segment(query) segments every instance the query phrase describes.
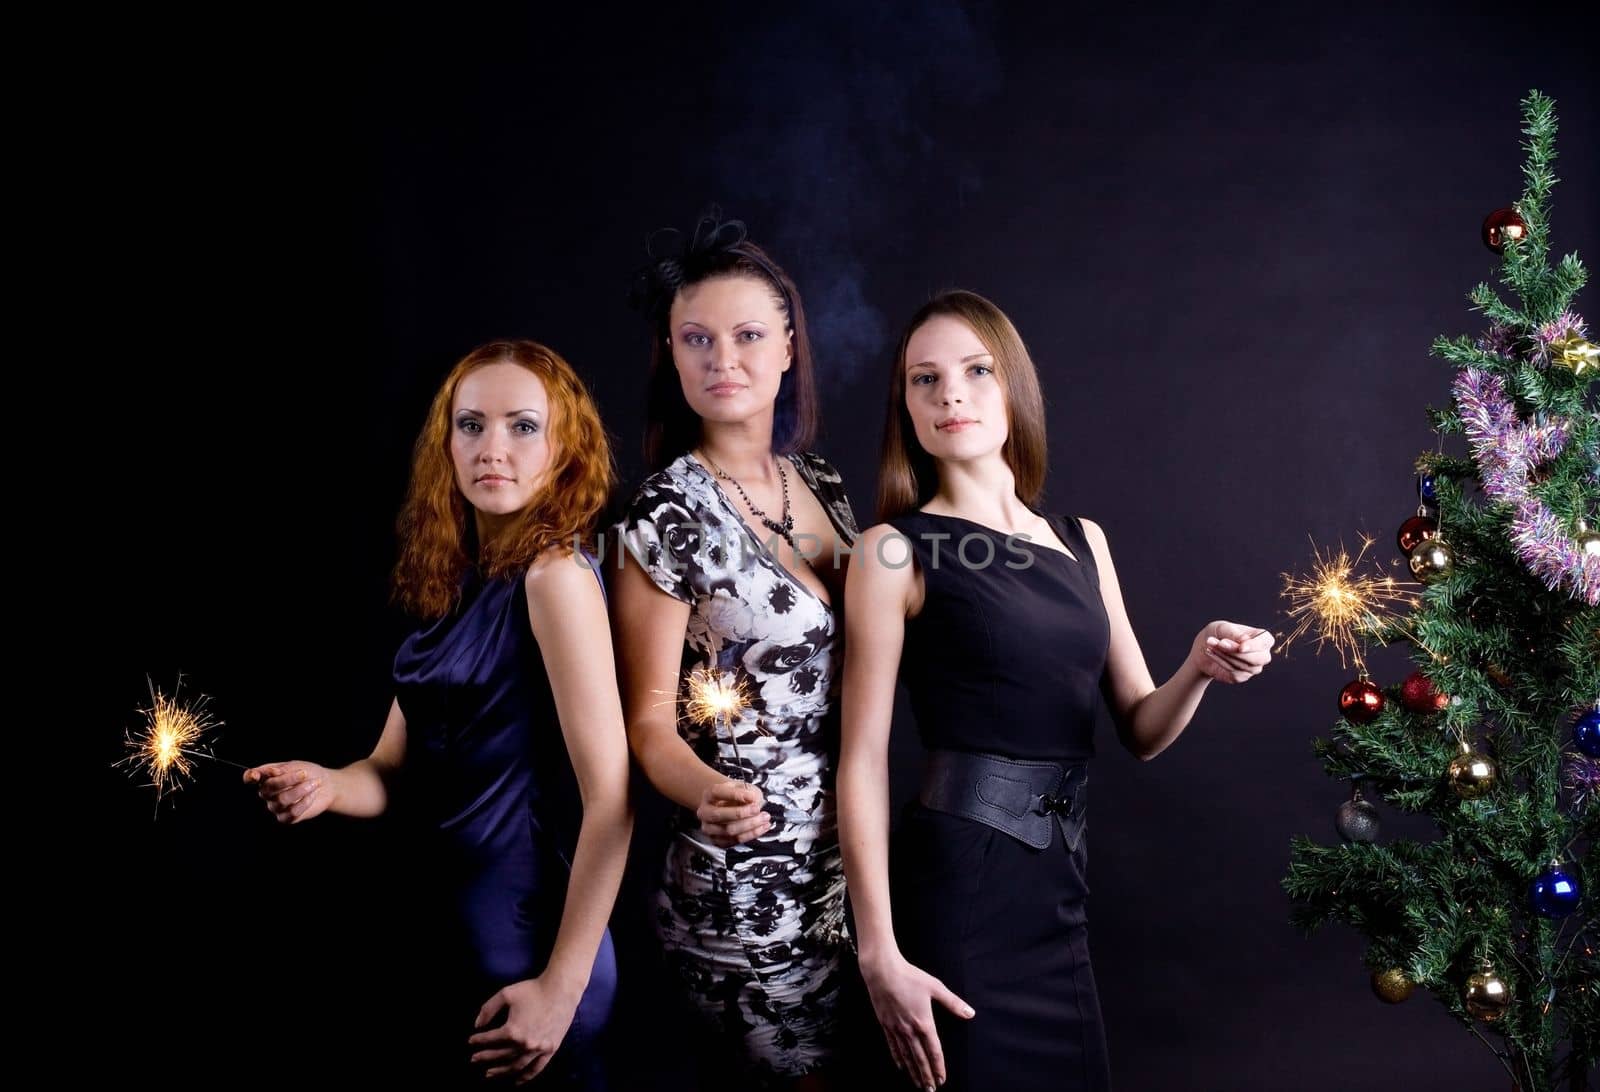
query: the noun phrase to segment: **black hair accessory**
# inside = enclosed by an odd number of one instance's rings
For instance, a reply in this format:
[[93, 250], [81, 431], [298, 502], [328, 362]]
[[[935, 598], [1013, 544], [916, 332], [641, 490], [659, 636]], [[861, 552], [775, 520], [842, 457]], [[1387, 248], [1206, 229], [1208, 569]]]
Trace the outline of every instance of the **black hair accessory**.
[[635, 272], [629, 295], [630, 305], [652, 319], [667, 307], [684, 284], [698, 279], [731, 256], [747, 261], [761, 269], [788, 303], [788, 294], [774, 268], [746, 246], [748, 235], [745, 223], [735, 219], [722, 220], [720, 207], [712, 205], [699, 217], [691, 233], [687, 234], [674, 228], [657, 229], [646, 238], [647, 263]]

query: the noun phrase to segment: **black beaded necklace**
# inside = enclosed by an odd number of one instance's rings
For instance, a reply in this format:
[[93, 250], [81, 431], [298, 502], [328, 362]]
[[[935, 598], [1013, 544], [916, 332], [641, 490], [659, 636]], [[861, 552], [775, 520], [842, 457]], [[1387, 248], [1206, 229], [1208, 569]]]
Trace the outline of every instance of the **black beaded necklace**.
[[793, 548], [797, 556], [805, 558], [799, 549], [793, 534], [794, 521], [791, 509], [787, 478], [780, 457], [776, 461], [782, 492], [782, 521], [775, 521], [755, 505], [739, 481], [721, 469], [709, 455], [703, 452], [706, 462], [717, 476], [733, 485], [753, 515], [767, 528], [783, 537]]

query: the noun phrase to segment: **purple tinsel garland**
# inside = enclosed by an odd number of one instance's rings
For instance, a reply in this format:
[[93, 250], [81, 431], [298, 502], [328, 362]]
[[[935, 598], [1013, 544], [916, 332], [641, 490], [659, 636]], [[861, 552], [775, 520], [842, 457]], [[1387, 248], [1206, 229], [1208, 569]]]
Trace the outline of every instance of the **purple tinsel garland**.
[[1491, 499], [1512, 506], [1511, 539], [1521, 560], [1552, 590], [1564, 584], [1591, 606], [1600, 605], [1600, 556], [1584, 554], [1553, 512], [1531, 491], [1528, 474], [1539, 464], [1558, 455], [1568, 440], [1568, 426], [1563, 420], [1536, 426], [1523, 424], [1499, 377], [1474, 369], [1464, 369], [1455, 379], [1454, 392], [1465, 431], [1479, 468], [1484, 491]]
[[1574, 805], [1580, 809], [1600, 792], [1600, 760], [1594, 759], [1577, 752], [1568, 752], [1563, 757], [1562, 782], [1571, 795]]
[[1496, 322], [1478, 339], [1477, 346], [1486, 353], [1511, 359], [1515, 352], [1515, 331], [1512, 327]]
[[1533, 336], [1538, 352], [1536, 363], [1541, 367], [1547, 365], [1550, 350], [1553, 343], [1571, 335], [1582, 337], [1586, 336], [1587, 328], [1583, 319], [1570, 310], [1564, 310], [1559, 316], [1538, 328]]

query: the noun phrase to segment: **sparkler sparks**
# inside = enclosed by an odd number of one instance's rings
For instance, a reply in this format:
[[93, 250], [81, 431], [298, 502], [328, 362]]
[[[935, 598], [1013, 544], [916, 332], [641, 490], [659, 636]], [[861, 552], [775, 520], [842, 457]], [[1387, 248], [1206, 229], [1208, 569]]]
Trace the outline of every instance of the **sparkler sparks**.
[[699, 665], [692, 670], [687, 678], [686, 715], [693, 721], [704, 724], [730, 723], [742, 714], [749, 701], [749, 689], [743, 680], [706, 665]]
[[1282, 652], [1309, 630], [1315, 630], [1317, 652], [1326, 644], [1336, 648], [1345, 667], [1351, 662], [1364, 671], [1364, 642], [1394, 620], [1397, 608], [1414, 608], [1417, 598], [1371, 562], [1377, 576], [1359, 572], [1375, 540], [1363, 534], [1361, 550], [1353, 561], [1341, 544], [1336, 553], [1330, 548], [1326, 555], [1313, 543], [1314, 564], [1309, 575], [1302, 577], [1284, 572], [1282, 596], [1291, 604], [1285, 615], [1295, 623], [1287, 636], [1282, 637], [1276, 651]]
[[157, 805], [165, 795], [182, 787], [183, 781], [193, 775], [195, 757], [223, 761], [203, 748], [203, 740], [206, 734], [223, 724], [207, 708], [210, 698], [202, 695], [191, 701], [181, 701], [176, 692], [171, 698], [150, 683], [151, 705], [138, 710], [145, 720], [140, 732], [125, 732], [127, 754], [114, 765], [127, 767], [131, 776], [148, 776], [157, 793]]
[[707, 665], [699, 665], [692, 669], [686, 680], [685, 713], [692, 721], [715, 728], [719, 725], [726, 727], [733, 748], [735, 764], [742, 773], [743, 767], [734, 724], [749, 704], [750, 692], [744, 680], [730, 673], [726, 673]]

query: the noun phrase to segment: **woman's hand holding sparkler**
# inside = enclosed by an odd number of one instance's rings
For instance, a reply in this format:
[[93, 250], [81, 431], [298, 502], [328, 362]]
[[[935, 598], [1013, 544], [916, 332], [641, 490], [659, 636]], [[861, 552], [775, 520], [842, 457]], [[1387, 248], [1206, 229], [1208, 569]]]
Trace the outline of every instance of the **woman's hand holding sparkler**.
[[385, 812], [388, 802], [388, 783], [403, 765], [406, 748], [406, 723], [397, 700], [393, 702], [382, 734], [371, 755], [335, 770], [302, 760], [259, 765], [245, 770], [242, 780], [258, 786], [258, 794], [279, 822], [292, 825], [315, 817], [327, 811], [354, 818], [372, 818]]
[[[479, 1030], [468, 1039], [473, 1064], [486, 1067], [485, 1079], [512, 1075], [518, 1085], [531, 1081], [546, 1067], [568, 1032], [582, 996], [582, 990], [565, 989], [543, 976], [510, 984], [498, 991], [481, 1007], [474, 1024]], [[495, 1028], [486, 1027], [503, 1009], [507, 1013], [504, 1022]]]
[[731, 779], [706, 786], [696, 812], [702, 830], [713, 844], [724, 848], [750, 841], [767, 832], [772, 824], [771, 817], [762, 810], [764, 795], [752, 784]]
[[253, 767], [244, 772], [243, 781], [258, 785], [258, 795], [280, 823], [292, 824], [311, 819], [329, 809], [334, 797], [333, 777], [339, 772], [309, 762], [296, 760]]
[[1196, 635], [1189, 656], [1189, 662], [1196, 670], [1214, 680], [1232, 684], [1242, 683], [1259, 674], [1271, 660], [1275, 638], [1269, 630], [1219, 620], [1209, 624]]

